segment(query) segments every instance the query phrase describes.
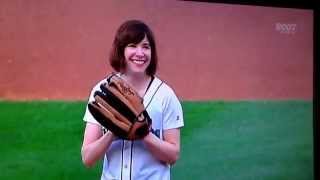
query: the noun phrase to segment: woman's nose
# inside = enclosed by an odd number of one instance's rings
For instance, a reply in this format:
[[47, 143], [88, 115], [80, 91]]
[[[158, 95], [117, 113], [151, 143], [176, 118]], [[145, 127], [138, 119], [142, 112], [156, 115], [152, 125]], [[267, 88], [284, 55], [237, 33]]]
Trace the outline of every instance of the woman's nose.
[[144, 56], [144, 53], [142, 48], [138, 47], [137, 49], [136, 47], [136, 55], [139, 56]]

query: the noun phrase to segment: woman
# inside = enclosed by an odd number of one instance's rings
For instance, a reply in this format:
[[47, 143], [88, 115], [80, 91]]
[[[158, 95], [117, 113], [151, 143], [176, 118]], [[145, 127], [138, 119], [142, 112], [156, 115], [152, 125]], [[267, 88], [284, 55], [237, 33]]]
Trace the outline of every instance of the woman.
[[[98, 160], [104, 156], [103, 170], [101, 179], [142, 179], [163, 180], [170, 179], [170, 165], [174, 164], [179, 157], [180, 149], [180, 128], [184, 125], [181, 105], [173, 90], [155, 75], [157, 68], [157, 54], [155, 40], [152, 32], [146, 24], [137, 20], [130, 20], [122, 24], [117, 31], [113, 44], [113, 48], [110, 57], [110, 63], [117, 74], [134, 88], [143, 99], [144, 106], [152, 120], [152, 127], [150, 132], [141, 140], [131, 141], [121, 139], [116, 137], [111, 131], [103, 130], [102, 126], [96, 121], [87, 109], [84, 116], [84, 120], [86, 124], [81, 152], [83, 163], [88, 167], [94, 165]], [[98, 83], [92, 90], [89, 98], [89, 102], [94, 101], [93, 94], [99, 88], [100, 84], [106, 81], [105, 79]]]

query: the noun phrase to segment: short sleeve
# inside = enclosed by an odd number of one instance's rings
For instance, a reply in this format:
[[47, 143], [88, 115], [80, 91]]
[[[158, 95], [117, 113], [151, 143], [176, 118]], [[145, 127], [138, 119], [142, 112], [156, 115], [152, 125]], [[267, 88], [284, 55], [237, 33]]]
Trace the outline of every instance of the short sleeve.
[[[88, 109], [88, 107], [86, 104], [86, 108], [83, 119], [86, 122], [88, 122], [100, 125], [95, 119], [92, 115]], [[94, 92], [98, 90], [99, 90], [100, 83], [101, 84], [102, 84], [104, 80], [101, 81], [95, 85], [93, 89], [91, 91], [87, 105], [90, 102], [94, 101]]]
[[170, 88], [170, 91], [166, 94], [168, 95], [165, 100], [164, 108], [163, 113], [163, 129], [165, 130], [169, 129], [180, 128], [184, 126], [183, 112], [181, 104], [179, 100], [173, 91]]

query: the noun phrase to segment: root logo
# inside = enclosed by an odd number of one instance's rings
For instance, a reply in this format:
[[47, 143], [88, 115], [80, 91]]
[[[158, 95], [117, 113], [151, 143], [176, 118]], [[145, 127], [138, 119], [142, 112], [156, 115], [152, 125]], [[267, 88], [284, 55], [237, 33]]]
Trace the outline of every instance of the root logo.
[[294, 24], [280, 23], [276, 23], [275, 26], [275, 30], [282, 34], [294, 34], [296, 33], [297, 25], [298, 24]]

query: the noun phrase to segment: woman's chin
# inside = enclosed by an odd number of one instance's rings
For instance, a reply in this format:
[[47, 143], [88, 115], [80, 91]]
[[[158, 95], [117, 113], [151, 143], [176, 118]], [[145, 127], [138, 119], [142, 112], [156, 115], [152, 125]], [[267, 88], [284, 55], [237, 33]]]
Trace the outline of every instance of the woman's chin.
[[145, 72], [147, 68], [148, 67], [142, 66], [133, 66], [135, 67], [130, 67], [130, 71], [129, 69], [128, 72], [136, 74], [137, 73], [138, 74], [145, 73]]
[[126, 72], [129, 74], [140, 75], [145, 74], [145, 69], [133, 69], [129, 71]]

